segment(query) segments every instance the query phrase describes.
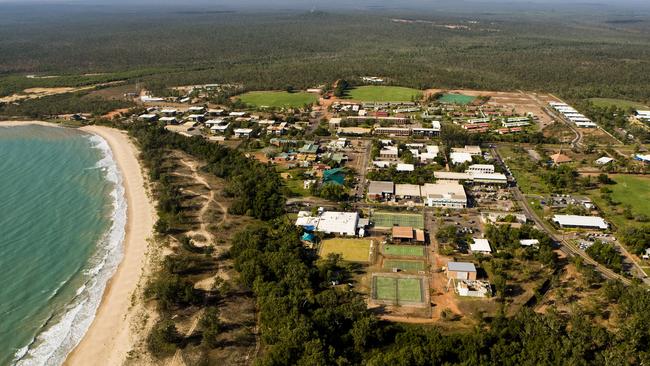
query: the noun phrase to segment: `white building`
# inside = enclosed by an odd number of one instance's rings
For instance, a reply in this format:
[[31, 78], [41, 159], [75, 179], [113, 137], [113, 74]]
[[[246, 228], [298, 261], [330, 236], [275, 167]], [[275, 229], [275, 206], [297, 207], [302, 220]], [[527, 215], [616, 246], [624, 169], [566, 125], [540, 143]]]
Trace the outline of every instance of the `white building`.
[[398, 199], [415, 199], [416, 197], [418, 200], [421, 196], [421, 188], [419, 185], [407, 184], [395, 184], [395, 197]]
[[490, 254], [492, 251], [488, 240], [486, 239], [478, 238], [474, 238], [474, 243], [470, 244], [470, 250], [474, 253]]
[[240, 138], [246, 138], [250, 137], [253, 131], [253, 129], [245, 128], [239, 128], [233, 130], [235, 137]]
[[468, 162], [472, 162], [472, 156], [470, 153], [464, 152], [450, 152], [450, 157], [452, 164], [462, 164]]
[[602, 157], [598, 159], [594, 162], [598, 165], [604, 165], [608, 164], [613, 161], [614, 161], [614, 159], [609, 157]]
[[195, 106], [188, 108], [188, 112], [191, 113], [196, 114], [200, 114], [205, 113], [206, 109], [205, 107], [198, 106]]
[[428, 206], [435, 207], [441, 207], [456, 208], [458, 209], [467, 207], [467, 196], [465, 191], [463, 185], [456, 183], [437, 183], [433, 184], [426, 184], [421, 187], [421, 194]]
[[469, 154], [472, 156], [478, 156], [482, 155], [482, 151], [480, 147], [479, 146], [471, 145], [467, 145], [463, 148], [452, 148], [452, 152], [465, 153]]
[[539, 240], [537, 239], [521, 239], [520, 241], [520, 245], [525, 246], [538, 246], [539, 244]]
[[415, 170], [415, 166], [412, 164], [397, 163], [396, 170], [399, 172], [412, 172]]
[[229, 127], [231, 125], [228, 123], [224, 124], [215, 124], [210, 127], [211, 132], [217, 134], [224, 134]]
[[399, 154], [399, 151], [397, 146], [386, 146], [380, 150], [380, 152], [379, 156], [382, 158], [393, 159], [397, 159]]
[[304, 211], [300, 211], [296, 223], [297, 226], [301, 226], [308, 230], [312, 230], [329, 234], [334, 234], [346, 236], [356, 236], [359, 223], [359, 214], [355, 212], [321, 212], [315, 216], [311, 216], [310, 212]]
[[468, 173], [481, 173], [490, 174], [495, 173], [495, 169], [494, 165], [488, 164], [472, 164], [474, 165], [470, 165], [466, 171]]
[[179, 121], [175, 118], [177, 117], [168, 116], [164, 116], [166, 117], [162, 117], [158, 120], [166, 124], [178, 124]]
[[139, 116], [138, 119], [145, 121], [150, 122], [156, 121], [158, 118], [159, 117], [155, 114], [143, 114]]
[[595, 216], [564, 215], [555, 215], [552, 220], [562, 227], [565, 228], [573, 227], [584, 228], [600, 229], [604, 230], [609, 228], [608, 224], [603, 218]]
[[470, 173], [471, 179], [474, 183], [485, 184], [508, 184], [507, 178], [504, 174], [500, 173]]

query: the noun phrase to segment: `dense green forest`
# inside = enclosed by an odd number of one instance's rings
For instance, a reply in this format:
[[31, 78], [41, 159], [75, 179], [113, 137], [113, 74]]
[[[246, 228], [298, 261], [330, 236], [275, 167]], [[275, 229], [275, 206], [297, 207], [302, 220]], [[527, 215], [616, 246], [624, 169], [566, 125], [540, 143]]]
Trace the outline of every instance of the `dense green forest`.
[[[355, 81], [360, 75], [380, 75], [389, 78], [391, 83], [418, 88], [441, 87], [461, 87], [493, 90], [518, 89], [553, 91], [565, 97], [582, 98], [596, 96], [621, 97], [647, 102], [650, 98], [649, 84], [650, 52], [647, 21], [641, 14], [639, 22], [613, 24], [587, 10], [573, 17], [553, 12], [522, 12], [512, 15], [483, 13], [472, 17], [471, 24], [467, 16], [432, 12], [379, 11], [315, 12], [288, 11], [269, 13], [235, 13], [162, 11], [128, 12], [110, 11], [85, 13], [80, 9], [73, 18], [62, 9], [47, 15], [18, 8], [0, 16], [0, 93], [6, 94], [26, 86], [43, 82], [48, 85], [61, 83], [57, 78], [20, 80], [15, 74], [65, 75], [74, 84], [121, 79], [139, 81], [151, 86], [223, 82], [242, 82], [246, 89], [283, 89], [287, 85], [302, 88], [344, 78]], [[72, 76], [106, 71], [109, 75], [78, 77]], [[420, 22], [399, 22], [394, 19], [418, 20]], [[467, 28], [448, 29], [449, 24]], [[65, 26], [57, 21], [65, 18]]]

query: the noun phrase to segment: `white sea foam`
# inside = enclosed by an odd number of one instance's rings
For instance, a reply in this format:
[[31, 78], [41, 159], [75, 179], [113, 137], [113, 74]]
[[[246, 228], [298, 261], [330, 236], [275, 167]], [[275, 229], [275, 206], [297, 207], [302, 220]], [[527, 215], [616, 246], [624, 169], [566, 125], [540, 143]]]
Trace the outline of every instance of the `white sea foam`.
[[88, 136], [94, 147], [102, 151], [103, 157], [95, 167], [104, 170], [107, 179], [114, 187], [110, 194], [112, 202], [111, 226], [98, 244], [96, 253], [90, 259], [87, 266], [83, 272], [86, 281], [77, 291], [76, 295], [73, 299], [59, 315], [55, 315], [44, 325], [42, 330], [30, 344], [18, 350], [14, 357], [14, 364], [19, 366], [38, 365], [59, 365], [63, 363], [67, 355], [80, 341], [92, 323], [102, 298], [108, 280], [112, 277], [122, 258], [127, 216], [127, 205], [122, 178], [108, 143], [102, 138], [95, 135]]

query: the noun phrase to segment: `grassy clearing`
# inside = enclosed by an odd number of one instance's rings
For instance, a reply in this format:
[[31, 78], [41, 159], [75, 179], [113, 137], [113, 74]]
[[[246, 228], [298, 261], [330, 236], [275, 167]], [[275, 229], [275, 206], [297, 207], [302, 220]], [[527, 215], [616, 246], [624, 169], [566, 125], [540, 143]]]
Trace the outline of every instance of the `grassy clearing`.
[[331, 253], [336, 253], [341, 254], [344, 260], [356, 262], [368, 262], [369, 256], [370, 240], [364, 239], [351, 239], [335, 238], [322, 241], [321, 247], [320, 256], [325, 257]]
[[628, 205], [631, 207], [633, 214], [644, 214], [650, 217], [650, 206], [648, 203], [650, 200], [650, 177], [627, 175], [609, 175], [617, 184], [607, 186], [612, 192], [612, 199], [622, 204], [613, 207], [605, 203], [600, 196], [600, 192], [597, 190], [590, 192], [590, 196], [594, 201], [605, 213], [606, 218], [614, 223], [617, 227], [622, 227], [630, 224], [634, 222], [626, 219], [622, 212], [623, 206]]
[[419, 261], [397, 260], [385, 260], [383, 264], [383, 268], [386, 269], [398, 268], [402, 270], [409, 271], [420, 271], [424, 270], [425, 266], [424, 261]]
[[424, 250], [425, 248], [423, 246], [419, 246], [413, 245], [414, 246], [406, 245], [384, 245], [384, 254], [392, 256], [414, 256], [423, 257], [425, 253]]
[[350, 90], [347, 96], [349, 99], [361, 101], [376, 102], [389, 102], [412, 101], [414, 97], [419, 99], [422, 93], [419, 90], [405, 87], [383, 86], [362, 86]]
[[632, 108], [637, 109], [643, 109], [649, 107], [641, 103], [636, 102], [622, 99], [606, 98], [590, 98], [589, 100], [595, 105], [599, 107], [608, 107], [613, 105], [619, 108], [624, 109]]
[[259, 107], [274, 107], [278, 108], [283, 107], [301, 107], [307, 104], [313, 104], [317, 102], [317, 97], [314, 93], [298, 92], [290, 93], [283, 91], [253, 91], [240, 95], [239, 99], [247, 104]]
[[461, 94], [444, 94], [438, 98], [438, 102], [442, 103], [451, 104], [466, 105], [471, 103], [476, 99], [475, 97]]
[[550, 192], [548, 187], [541, 179], [537, 173], [539, 169], [529, 156], [528, 152], [524, 151], [517, 151], [509, 146], [499, 146], [498, 150], [505, 163], [509, 166], [522, 192], [526, 194], [546, 194]]
[[394, 226], [409, 226], [420, 229], [424, 228], [424, 220], [423, 215], [419, 214], [403, 214], [380, 212], [376, 212], [378, 213], [373, 213], [371, 221], [374, 223], [375, 227], [390, 228]]

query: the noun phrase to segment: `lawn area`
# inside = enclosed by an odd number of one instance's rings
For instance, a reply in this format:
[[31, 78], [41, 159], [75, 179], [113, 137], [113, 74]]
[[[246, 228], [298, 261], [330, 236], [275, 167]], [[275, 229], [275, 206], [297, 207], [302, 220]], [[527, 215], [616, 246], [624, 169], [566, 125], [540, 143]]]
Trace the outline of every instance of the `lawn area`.
[[606, 98], [590, 98], [589, 100], [595, 105], [599, 107], [608, 107], [612, 105], [616, 106], [619, 108], [626, 109], [630, 108], [639, 109], [647, 109], [648, 107], [641, 103], [636, 102], [622, 99]]
[[356, 262], [368, 262], [369, 258], [370, 240], [364, 239], [353, 239], [335, 238], [333, 239], [326, 239], [321, 244], [320, 256], [324, 258], [331, 253], [337, 253], [341, 254], [344, 260]]
[[372, 221], [376, 227], [387, 228], [391, 228], [394, 226], [408, 226], [420, 229], [424, 229], [424, 220], [423, 215], [419, 214], [405, 214], [382, 212], [376, 212], [372, 214], [371, 222]]
[[385, 86], [362, 86], [349, 90], [347, 97], [349, 99], [370, 102], [391, 102], [412, 101], [414, 97], [419, 99], [422, 93], [420, 90], [405, 87]]
[[624, 205], [630, 205], [633, 214], [644, 214], [650, 217], [650, 204], [647, 203], [650, 201], [650, 177], [627, 175], [610, 175], [610, 178], [614, 180], [616, 184], [606, 186], [612, 190], [612, 197], [613, 201], [621, 203], [620, 205], [614, 207], [608, 206], [600, 196], [600, 192], [596, 190], [589, 193], [594, 202], [605, 212], [605, 218], [609, 220], [619, 228], [628, 225], [633, 222], [625, 218], [618, 210], [622, 210]]
[[285, 91], [253, 91], [240, 95], [239, 97], [244, 103], [255, 106], [260, 107], [301, 107], [307, 104], [313, 104], [317, 102], [317, 95], [312, 93], [300, 92], [289, 93]]
[[443, 94], [438, 98], [438, 102], [447, 104], [451, 104], [466, 105], [471, 103], [476, 99], [475, 97], [461, 94]]
[[380, 300], [388, 300], [393, 301], [395, 300], [413, 302], [423, 302], [422, 291], [422, 280], [418, 278], [396, 278], [392, 277], [374, 276], [376, 295], [375, 299]]
[[392, 256], [416, 256], [423, 257], [425, 253], [424, 252], [425, 247], [417, 245], [384, 245], [384, 254]]
[[545, 194], [550, 192], [547, 186], [542, 180], [537, 173], [539, 169], [531, 158], [528, 152], [524, 150], [518, 150], [510, 146], [501, 145], [498, 148], [499, 153], [503, 160], [509, 167], [517, 181], [517, 184], [523, 193], [528, 194]]
[[390, 260], [385, 260], [383, 264], [383, 268], [386, 269], [398, 268], [402, 270], [409, 271], [420, 271], [424, 270], [425, 266], [424, 261], [419, 261], [397, 260], [392, 260], [388, 259]]

